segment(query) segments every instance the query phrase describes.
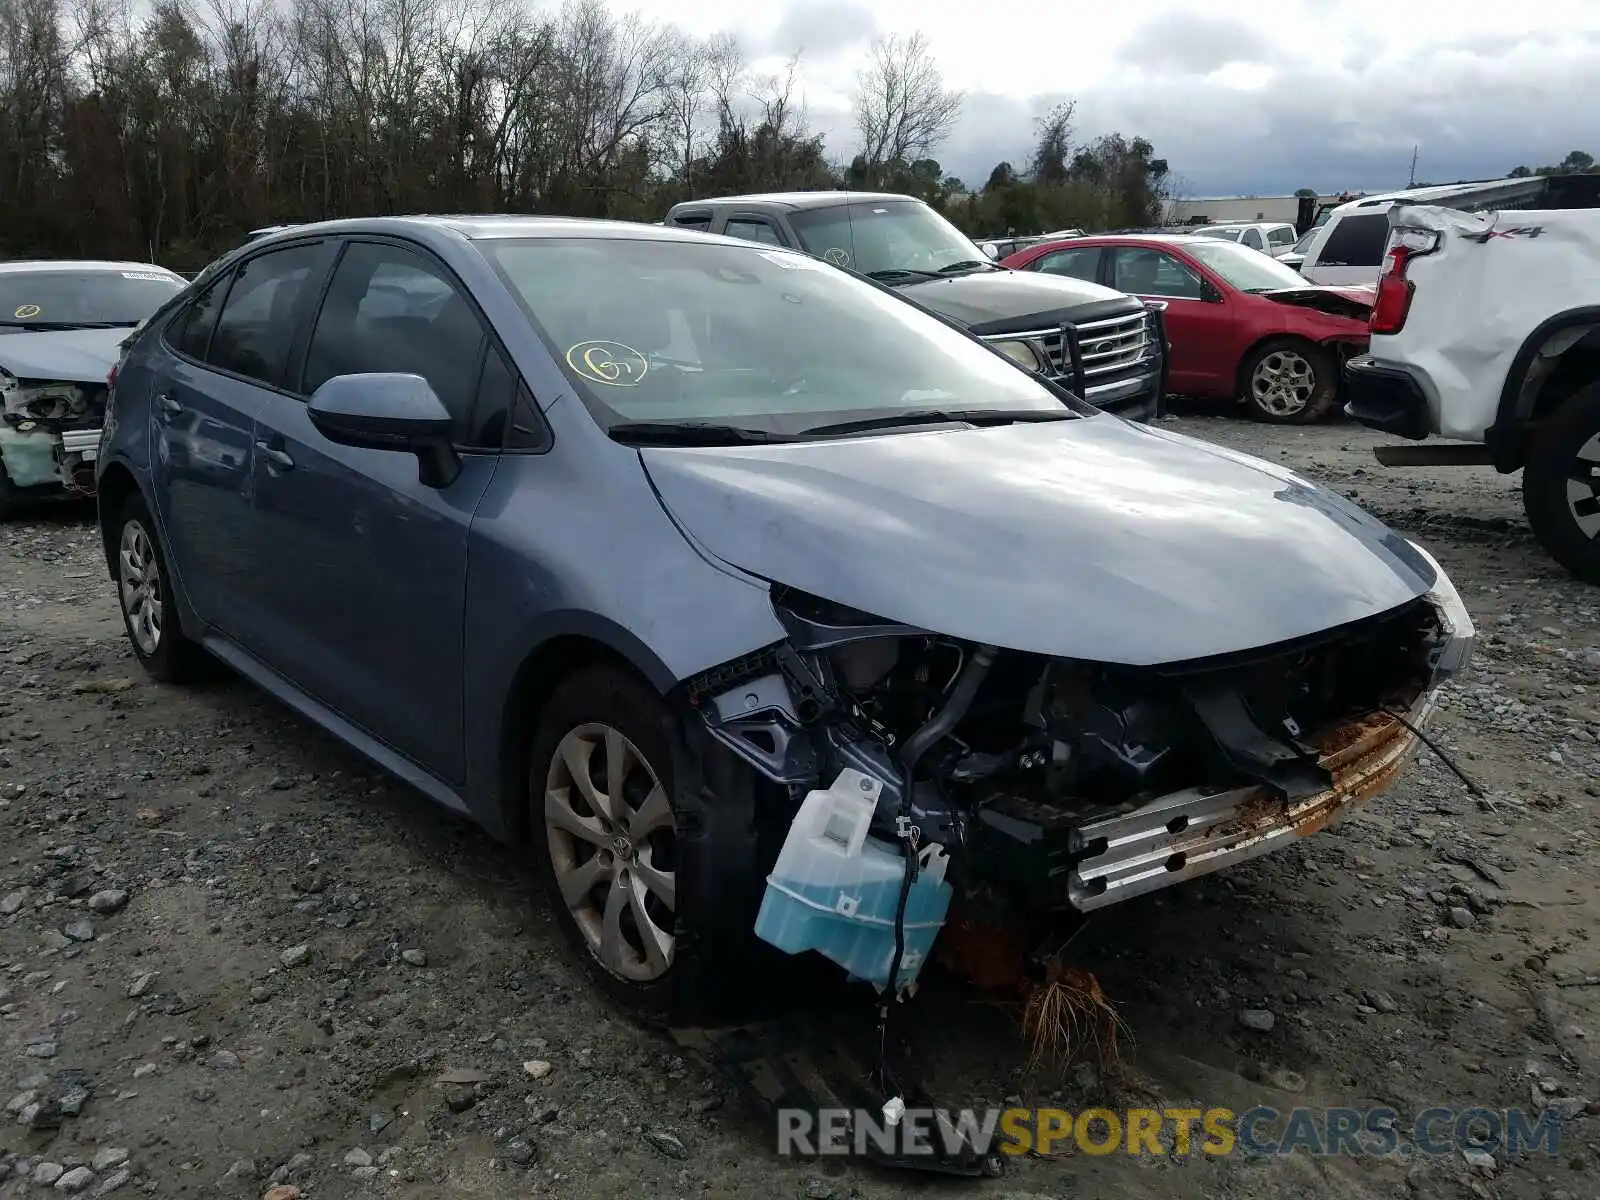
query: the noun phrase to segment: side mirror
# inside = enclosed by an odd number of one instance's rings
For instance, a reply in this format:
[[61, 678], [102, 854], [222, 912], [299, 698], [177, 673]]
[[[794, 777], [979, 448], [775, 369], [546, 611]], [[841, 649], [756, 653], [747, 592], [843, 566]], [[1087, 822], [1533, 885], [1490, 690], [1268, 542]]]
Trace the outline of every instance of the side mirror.
[[361, 373], [333, 376], [316, 389], [308, 404], [308, 417], [319, 432], [331, 442], [347, 446], [415, 453], [419, 462], [419, 479], [425, 486], [441, 488], [452, 484], [461, 471], [461, 462], [451, 442], [453, 419], [424, 377], [402, 373]]

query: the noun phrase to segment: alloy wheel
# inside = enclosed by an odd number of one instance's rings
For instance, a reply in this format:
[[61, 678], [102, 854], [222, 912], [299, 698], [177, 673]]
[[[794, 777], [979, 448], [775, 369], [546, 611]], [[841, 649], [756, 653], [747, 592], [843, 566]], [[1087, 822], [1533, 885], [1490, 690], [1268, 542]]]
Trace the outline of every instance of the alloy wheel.
[[623, 733], [606, 723], [589, 723], [570, 730], [557, 745], [546, 778], [544, 812], [550, 861], [561, 896], [591, 952], [608, 971], [638, 984], [660, 979], [670, 969], [674, 954], [676, 841], [673, 811], [667, 794], [649, 761]]
[[1317, 385], [1316, 373], [1312, 365], [1304, 356], [1292, 349], [1280, 349], [1265, 355], [1255, 367], [1250, 377], [1250, 390], [1254, 404], [1273, 416], [1292, 417], [1303, 411], [1313, 398]]
[[1574, 456], [1566, 479], [1566, 496], [1568, 508], [1577, 527], [1584, 537], [1592, 541], [1600, 534], [1600, 433], [1587, 440]]
[[118, 554], [118, 579], [121, 604], [131, 636], [138, 650], [146, 657], [153, 656], [160, 647], [164, 614], [164, 595], [162, 577], [152, 538], [139, 520], [129, 520], [123, 525]]

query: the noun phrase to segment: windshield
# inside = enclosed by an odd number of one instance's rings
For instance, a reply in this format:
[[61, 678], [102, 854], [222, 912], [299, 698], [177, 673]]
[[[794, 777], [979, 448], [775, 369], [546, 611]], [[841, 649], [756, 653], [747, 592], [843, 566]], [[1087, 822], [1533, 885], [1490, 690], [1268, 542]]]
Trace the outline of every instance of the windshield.
[[1293, 253], [1308, 254], [1311, 243], [1317, 235], [1321, 226], [1316, 224], [1300, 237], [1293, 247]]
[[1216, 241], [1195, 243], [1185, 247], [1191, 255], [1224, 279], [1230, 286], [1241, 291], [1260, 291], [1307, 286], [1308, 280], [1290, 267], [1263, 253], [1234, 243]]
[[1035, 376], [915, 306], [807, 256], [772, 248], [682, 241], [595, 239], [482, 239], [475, 244], [519, 297], [539, 334], [577, 392], [601, 424], [706, 422], [787, 435], [804, 433], [821, 424], [920, 410], [1048, 410], [1064, 416], [1072, 412]]
[[148, 316], [184, 287], [184, 282], [160, 271], [100, 269], [54, 270], [0, 272], [0, 325], [16, 328], [59, 328], [63, 326], [134, 326]]
[[791, 213], [789, 219], [805, 250], [814, 255], [865, 274], [884, 273], [940, 273], [962, 264], [962, 269], [990, 267], [987, 259], [978, 246], [927, 205], [913, 200], [846, 204]]

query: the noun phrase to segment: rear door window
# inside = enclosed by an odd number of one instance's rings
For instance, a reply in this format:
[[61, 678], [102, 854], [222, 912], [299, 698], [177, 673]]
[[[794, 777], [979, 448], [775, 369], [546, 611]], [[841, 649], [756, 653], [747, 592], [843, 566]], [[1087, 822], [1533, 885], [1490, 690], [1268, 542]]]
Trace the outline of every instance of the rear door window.
[[775, 227], [770, 222], [761, 219], [744, 217], [745, 218], [731, 218], [727, 221], [724, 231], [725, 235], [755, 242], [777, 246], [785, 245]]
[[1045, 273], [1068, 276], [1091, 282], [1097, 282], [1101, 259], [1101, 247], [1077, 247], [1044, 254], [1031, 265], [1031, 269]]
[[167, 332], [167, 342], [177, 352], [189, 358], [204, 362], [226, 291], [228, 279], [224, 277], [217, 280], [198, 297], [182, 310]]
[[1378, 211], [1347, 215], [1336, 221], [1328, 232], [1317, 257], [1319, 264], [1325, 266], [1380, 267], [1388, 239], [1389, 223], [1386, 211]]

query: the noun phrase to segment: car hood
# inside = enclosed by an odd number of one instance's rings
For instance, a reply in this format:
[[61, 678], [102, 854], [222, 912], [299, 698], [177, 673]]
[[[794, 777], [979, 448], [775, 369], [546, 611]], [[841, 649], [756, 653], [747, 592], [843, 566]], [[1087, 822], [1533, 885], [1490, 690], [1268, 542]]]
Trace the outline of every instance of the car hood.
[[110, 370], [120, 359], [119, 343], [131, 332], [126, 328], [22, 331], [0, 336], [0, 366], [19, 379], [47, 382], [75, 382], [104, 383]]
[[1069, 277], [1006, 269], [976, 271], [948, 278], [903, 285], [897, 289], [913, 300], [970, 328], [974, 333], [987, 334], [1039, 328], [1071, 317], [1075, 320], [1137, 309], [1138, 300], [1110, 288]]
[[1376, 298], [1376, 287], [1363, 285], [1309, 285], [1255, 293], [1275, 302], [1312, 309], [1330, 315], [1346, 317], [1363, 322], [1368, 319]]
[[723, 448], [648, 447], [639, 453], [664, 507], [695, 544], [719, 559], [755, 575], [879, 616], [949, 636], [1026, 652], [1135, 665], [1177, 662], [1275, 644], [1390, 610], [1430, 590], [1436, 574], [1410, 543], [1344, 499], [1276, 466], [1191, 439], [1102, 415], [1061, 422], [917, 432], [814, 442]]

